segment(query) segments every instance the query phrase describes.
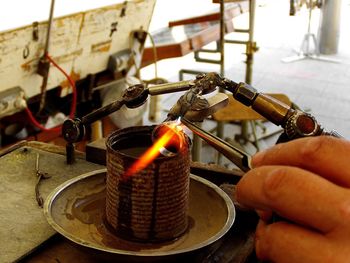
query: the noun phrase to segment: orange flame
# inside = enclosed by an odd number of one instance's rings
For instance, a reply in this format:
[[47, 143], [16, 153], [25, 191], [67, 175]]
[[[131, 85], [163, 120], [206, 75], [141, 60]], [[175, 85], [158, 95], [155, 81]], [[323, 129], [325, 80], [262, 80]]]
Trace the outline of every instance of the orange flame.
[[[160, 155], [160, 150], [164, 147], [168, 145], [174, 137], [179, 135], [179, 131], [176, 129], [176, 125], [168, 125], [166, 126], [171, 129], [169, 129], [163, 134], [161, 136], [151, 147], [147, 149], [147, 151], [142, 154], [140, 158], [131, 165], [124, 175], [125, 178], [133, 175], [140, 171], [146, 167], [156, 158]], [[182, 135], [178, 137], [182, 138]]]

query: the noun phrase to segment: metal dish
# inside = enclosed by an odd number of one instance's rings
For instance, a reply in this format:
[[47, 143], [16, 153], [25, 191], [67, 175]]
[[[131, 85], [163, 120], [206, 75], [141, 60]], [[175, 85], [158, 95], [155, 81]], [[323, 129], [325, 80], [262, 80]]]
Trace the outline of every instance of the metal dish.
[[119, 238], [110, 231], [104, 222], [105, 182], [106, 168], [81, 175], [66, 182], [55, 189], [48, 197], [45, 203], [44, 212], [49, 224], [58, 232], [71, 241], [98, 254], [104, 254], [115, 258], [120, 256], [124, 259], [130, 261], [138, 260], [163, 259], [167, 257], [187, 253], [208, 246], [223, 236], [231, 227], [235, 218], [235, 208], [230, 198], [219, 187], [200, 177], [191, 174], [190, 183], [189, 228], [183, 236], [171, 241], [153, 244], [133, 242]]

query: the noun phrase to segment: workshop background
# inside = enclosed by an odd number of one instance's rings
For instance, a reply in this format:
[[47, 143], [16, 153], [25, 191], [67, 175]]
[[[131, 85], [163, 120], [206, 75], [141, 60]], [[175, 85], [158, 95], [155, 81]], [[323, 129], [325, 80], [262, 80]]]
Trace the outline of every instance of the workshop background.
[[[152, 96], [151, 92], [164, 92], [163, 82], [178, 82], [182, 76], [185, 80], [193, 80], [199, 72], [216, 72], [237, 83], [248, 83], [259, 92], [269, 94], [284, 102], [282, 113], [267, 111], [267, 119], [281, 118], [285, 121], [288, 114], [298, 108], [314, 117], [326, 131], [335, 131], [346, 139], [350, 138], [350, 0], [227, 0], [222, 10], [218, 0], [101, 0], [97, 1], [75, 0], [12, 0], [2, 4], [0, 11], [0, 205], [0, 262], [100, 262], [95, 256], [120, 256], [127, 262], [136, 257], [138, 261], [157, 255], [160, 263], [177, 256], [184, 257], [187, 262], [257, 262], [254, 253], [254, 237], [257, 218], [255, 211], [246, 210], [234, 201], [235, 185], [250, 168], [249, 158], [258, 151], [274, 145], [284, 130], [236, 101], [228, 90], [231, 104], [209, 117], [202, 111], [203, 122], [187, 122], [187, 128], [196, 123], [198, 130], [221, 136], [226, 141], [215, 140], [216, 149], [192, 134], [192, 160], [186, 148], [180, 155], [166, 152], [163, 146], [152, 153], [163, 155], [150, 165], [136, 153], [152, 147], [157, 135], [150, 126], [134, 127], [140, 125], [161, 124], [185, 91], [201, 103], [203, 98], [193, 94], [208, 83], [215, 74], [202, 75], [192, 90], [193, 81], [164, 87], [181, 88], [182, 92]], [[158, 203], [165, 207], [159, 215], [166, 232], [171, 220], [175, 221], [181, 216], [181, 231], [155, 243], [158, 189], [160, 193], [174, 193]], [[125, 236], [115, 235], [114, 230], [129, 224], [133, 216], [141, 214], [136, 223], [145, 222], [143, 214], [133, 210], [132, 202], [150, 217], [150, 223], [138, 228], [147, 233], [141, 242], [134, 242], [133, 232], [124, 231]], [[115, 105], [134, 105], [149, 96], [146, 104], [131, 110], [124, 106], [107, 117], [108, 107], [101, 111], [101, 107], [119, 101]], [[224, 12], [223, 19], [225, 44], [220, 43], [220, 16]], [[148, 93], [138, 93], [140, 80], [149, 84]], [[51, 29], [47, 18], [55, 2]], [[120, 173], [110, 180], [106, 167], [111, 170]], [[222, 157], [228, 144], [231, 160]], [[259, 104], [264, 110], [280, 103]], [[105, 203], [106, 195], [110, 202], [108, 220]], [[119, 136], [109, 138], [107, 151], [105, 140], [113, 132]], [[126, 221], [119, 224], [116, 209]], [[158, 125], [157, 129], [166, 127], [181, 128], [175, 125]], [[123, 93], [130, 85], [135, 85], [128, 94]], [[227, 81], [231, 86], [231, 91], [239, 85]], [[241, 84], [243, 90], [250, 91], [249, 86]], [[212, 93], [203, 96], [208, 99], [214, 97]], [[192, 214], [186, 214], [188, 203]], [[117, 208], [116, 200], [124, 203]], [[131, 126], [127, 133], [121, 129]], [[158, 167], [169, 161], [162, 170]], [[126, 175], [135, 176], [124, 181]], [[301, 124], [310, 124], [310, 118]], [[61, 129], [64, 120], [68, 125]], [[177, 206], [184, 209], [179, 214]], [[106, 150], [110, 159], [106, 161]]]
[[[294, 103], [313, 114], [325, 129], [335, 130], [347, 139], [350, 135], [349, 106], [349, 94], [348, 90], [350, 74], [349, 63], [349, 52], [350, 35], [346, 27], [348, 23], [350, 7], [347, 0], [339, 1], [335, 8], [340, 5], [340, 24], [331, 25], [339, 29], [338, 38], [334, 40], [338, 49], [325, 57], [340, 61], [337, 63], [325, 62], [310, 58], [285, 64], [282, 59], [296, 55], [296, 51], [300, 51], [303, 39], [308, 29], [309, 12], [305, 1], [294, 1], [303, 4], [300, 8], [296, 10], [294, 15], [290, 15], [291, 9], [290, 1], [266, 0], [257, 0], [256, 9], [254, 40], [257, 44], [259, 50], [254, 55], [251, 84], [261, 92], [285, 94]], [[151, 34], [156, 33], [168, 26], [168, 22], [202, 15], [219, 9], [218, 5], [209, 0], [201, 1], [199, 5], [197, 1], [167, 1], [161, 0], [156, 3], [149, 30]], [[27, 1], [12, 1], [0, 10], [2, 19], [0, 30], [7, 30], [29, 24], [33, 21], [46, 21], [50, 5], [49, 1], [39, 1], [37, 7], [26, 13], [31, 4]], [[195, 61], [192, 53], [184, 56], [158, 61], [158, 76], [169, 81], [178, 81], [178, 72], [186, 65], [186, 69], [192, 69], [205, 72], [213, 71], [220, 72], [220, 66], [207, 63], [199, 63]], [[225, 76], [237, 82], [244, 81], [246, 76], [245, 63], [245, 45], [225, 44]], [[75, 1], [62, 1], [56, 3], [54, 16], [57, 17], [119, 2], [107, 0], [97, 2]], [[178, 96], [163, 96], [156, 120], [150, 121], [148, 114], [144, 114], [144, 123], [150, 123], [159, 122], [166, 112], [174, 103]], [[316, 7], [312, 9], [311, 28], [310, 32], [318, 38], [321, 30], [321, 9]], [[233, 18], [234, 28], [247, 28], [249, 20], [248, 11]], [[142, 69], [140, 78], [149, 79], [154, 78], [154, 65]], [[225, 136], [232, 138], [232, 134], [238, 133], [237, 126], [226, 125], [225, 130]], [[225, 39], [247, 39], [247, 35], [236, 33], [225, 34]], [[310, 51], [314, 52], [313, 40], [310, 39]], [[5, 134], [3, 145], [7, 145], [6, 138], [10, 128]], [[215, 59], [219, 58], [218, 54], [207, 54]], [[274, 142], [274, 138], [267, 141], [267, 146]], [[186, 79], [194, 78], [194, 75], [185, 75]], [[179, 34], [180, 40], [182, 32], [177, 32], [173, 35]], [[210, 44], [208, 48], [213, 48], [215, 44]], [[208, 122], [209, 128], [215, 125]], [[149, 39], [146, 45], [151, 46]], [[18, 9], [19, 3], [23, 8]], [[9, 15], [15, 13], [17, 16]]]
[[[350, 31], [346, 28], [349, 22], [350, 6], [350, 1], [337, 1], [339, 16], [330, 26], [334, 27], [338, 30], [338, 34], [334, 33], [338, 38], [331, 41], [333, 51], [328, 54], [319, 54], [324, 58], [336, 61], [336, 63], [307, 58], [302, 60], [286, 63], [281, 60], [295, 57], [302, 49], [302, 43], [308, 31], [309, 11], [305, 3], [294, 15], [290, 15], [290, 1], [270, 0], [257, 0], [256, 5], [256, 10], [254, 40], [259, 48], [254, 57], [252, 79], [251, 84], [260, 92], [285, 94], [288, 98], [302, 109], [314, 115], [324, 129], [334, 130], [347, 139], [350, 135], [350, 52], [349, 48], [350, 40]], [[200, 7], [196, 1], [184, 1], [189, 8], [182, 9], [180, 2], [158, 1], [152, 21], [150, 29], [155, 31], [167, 25], [168, 18], [172, 20], [182, 19], [189, 16], [198, 15], [213, 7], [211, 1], [201, 1]], [[206, 72], [219, 70], [219, 65], [196, 62], [191, 53], [183, 57], [159, 61], [158, 66], [158, 75], [174, 81], [178, 80], [178, 71], [184, 67]], [[235, 81], [244, 81], [246, 76], [246, 50], [244, 45], [225, 44], [225, 76]], [[316, 7], [312, 11], [310, 27], [310, 33], [315, 36], [318, 46], [322, 22], [320, 9]], [[231, 143], [235, 144], [234, 137], [241, 132], [239, 126], [226, 124], [224, 128], [224, 135]], [[249, 14], [245, 13], [233, 19], [235, 28], [249, 28]], [[205, 162], [212, 162], [215, 151], [208, 145], [201, 158]], [[260, 144], [262, 148], [268, 147], [276, 142], [278, 135], [263, 139]], [[173, 96], [164, 96], [162, 107], [166, 109], [176, 101], [177, 97]], [[225, 36], [226, 39], [247, 39], [247, 35], [236, 33], [230, 33]], [[144, 78], [151, 78], [154, 73], [154, 68], [150, 66], [142, 70]], [[314, 55], [315, 49], [313, 39], [309, 38], [310, 53]], [[217, 123], [205, 122], [204, 127], [209, 130], [213, 129]], [[252, 154], [257, 149], [246, 144], [245, 149]], [[265, 124], [271, 133], [276, 130], [275, 125]], [[228, 166], [232, 165], [228, 160], [224, 159], [223, 163]], [[185, 75], [186, 80], [194, 76]], [[176, 13], [171, 10], [182, 10]], [[214, 43], [208, 46], [214, 48]], [[257, 132], [262, 132], [258, 127]]]
[[[305, 5], [293, 16], [289, 16], [290, 6], [289, 1], [271, 0], [257, 0], [256, 12], [255, 33], [254, 40], [258, 43], [259, 50], [254, 56], [253, 76], [252, 81], [253, 86], [261, 92], [284, 93], [294, 102], [304, 109], [310, 109], [324, 127], [336, 130], [346, 138], [350, 136], [350, 85], [350, 31], [346, 29], [349, 23], [350, 1], [340, 0], [341, 4], [338, 51], [325, 57], [337, 59], [340, 63], [331, 63], [310, 59], [289, 63], [283, 63], [282, 59], [296, 55], [295, 51], [299, 51], [304, 37], [307, 31], [309, 13]], [[212, 6], [211, 1], [201, 1], [201, 6], [195, 1], [183, 1], [191, 7], [182, 9], [179, 0], [175, 4], [170, 1], [158, 1], [152, 21], [150, 31], [158, 29], [158, 25], [166, 25], [168, 16], [171, 20], [180, 19], [191, 15], [198, 15], [200, 10], [206, 6], [209, 10]], [[236, 81], [244, 81], [245, 73], [245, 47], [241, 46], [226, 44], [225, 49], [226, 55], [225, 59], [226, 77]], [[170, 79], [177, 80], [177, 72], [184, 65], [188, 68], [192, 68], [205, 71], [217, 71], [219, 66], [195, 62], [191, 54], [179, 59], [173, 59], [159, 62], [159, 75]], [[316, 8], [312, 11], [311, 32], [318, 36], [320, 28], [320, 10]], [[234, 25], [239, 28], [248, 26], [248, 13], [234, 18]], [[152, 76], [152, 66], [144, 70], [145, 78]], [[235, 38], [235, 32], [227, 35], [227, 39]], [[310, 50], [313, 51], [312, 41]], [[173, 10], [180, 10], [174, 13]]]

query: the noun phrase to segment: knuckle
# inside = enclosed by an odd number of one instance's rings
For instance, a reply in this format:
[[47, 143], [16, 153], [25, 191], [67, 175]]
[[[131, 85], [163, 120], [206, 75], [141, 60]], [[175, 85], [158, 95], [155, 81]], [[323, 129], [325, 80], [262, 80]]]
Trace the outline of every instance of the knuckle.
[[276, 168], [268, 174], [264, 182], [263, 183], [263, 191], [267, 198], [272, 199], [278, 198], [281, 193], [282, 193], [286, 185], [288, 185], [289, 177], [287, 171], [284, 167], [280, 167], [282, 168]]
[[316, 159], [318, 159], [319, 153], [320, 150], [327, 147], [331, 144], [330, 140], [331, 140], [329, 136], [317, 136], [315, 137], [309, 138], [304, 146], [300, 148], [300, 152], [301, 160], [306, 161], [313, 161]]
[[338, 212], [339, 210], [339, 217], [341, 222], [346, 222], [348, 223], [350, 219], [350, 202], [349, 200], [345, 200], [347, 201], [342, 202], [339, 207]]

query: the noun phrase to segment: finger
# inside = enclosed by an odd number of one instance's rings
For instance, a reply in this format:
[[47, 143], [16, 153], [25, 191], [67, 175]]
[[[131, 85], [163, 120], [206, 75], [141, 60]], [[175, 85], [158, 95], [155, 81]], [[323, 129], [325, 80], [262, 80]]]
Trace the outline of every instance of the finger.
[[350, 187], [350, 164], [349, 160], [350, 146], [350, 142], [343, 139], [340, 139], [329, 136], [318, 136], [316, 137], [299, 139], [285, 143], [279, 144], [263, 152], [258, 153], [253, 157], [252, 162], [253, 167], [256, 167], [264, 165], [282, 165], [297, 166], [304, 169], [309, 170], [339, 185], [343, 186]]
[[275, 211], [279, 215], [294, 222], [314, 228], [325, 233], [332, 231], [334, 228], [344, 224], [344, 220], [350, 220], [350, 193], [345, 189], [332, 183], [321, 177], [315, 175], [310, 172], [295, 167], [277, 166], [263, 166], [247, 172], [237, 185], [236, 194], [237, 201], [245, 206], [255, 209]]
[[256, 233], [256, 254], [259, 259], [275, 262], [282, 262], [287, 263], [292, 262], [296, 262], [300, 263], [305, 262], [332, 262], [332, 247], [327, 238], [317, 232], [284, 222], [280, 222], [269, 225], [260, 220]]

